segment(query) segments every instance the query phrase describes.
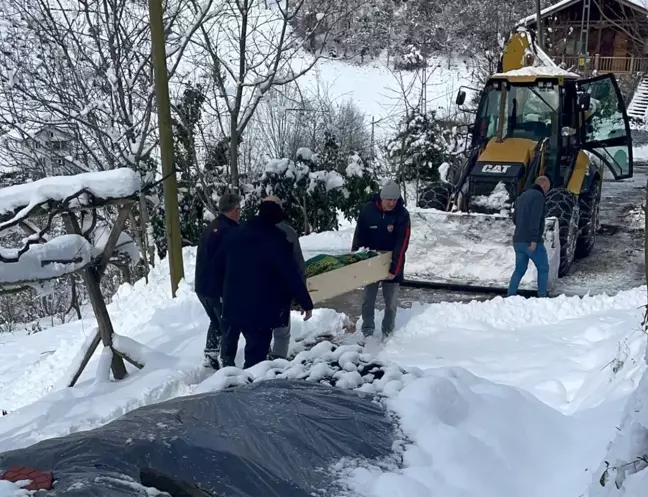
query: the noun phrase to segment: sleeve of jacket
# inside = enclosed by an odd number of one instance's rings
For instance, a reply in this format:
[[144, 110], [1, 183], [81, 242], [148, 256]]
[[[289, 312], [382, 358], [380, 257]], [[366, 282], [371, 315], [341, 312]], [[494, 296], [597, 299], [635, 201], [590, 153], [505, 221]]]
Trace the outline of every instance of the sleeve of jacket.
[[300, 239], [295, 235], [295, 240], [293, 246], [293, 256], [298, 265], [300, 271], [300, 275], [303, 281], [306, 282], [306, 268], [305, 261], [299, 240]]
[[294, 260], [297, 262], [300, 272], [301, 276], [304, 281], [306, 280], [305, 271], [305, 261], [301, 247], [299, 237], [296, 232], [293, 228], [286, 224], [282, 228], [286, 234], [287, 238], [290, 243], [292, 247]]
[[366, 242], [366, 238], [365, 234], [367, 227], [366, 228], [367, 220], [366, 222], [367, 214], [367, 207], [365, 206], [361, 211], [357, 221], [352, 243], [352, 252], [356, 251], [363, 247]]
[[513, 208], [512, 215], [512, 221], [515, 226], [516, 224], [516, 216], [518, 204], [518, 202], [516, 198]]
[[228, 249], [233, 237], [225, 237], [218, 246], [214, 254], [213, 261], [213, 277], [215, 277], [217, 298], [222, 297], [224, 283]]
[[544, 199], [541, 193], [538, 193], [530, 199], [530, 205], [528, 211], [528, 228], [531, 241], [538, 243], [543, 241], [543, 233], [540, 232], [540, 228], [542, 224], [542, 219], [544, 215]]
[[397, 222], [394, 228], [395, 232], [395, 242], [392, 254], [392, 260], [389, 271], [392, 275], [398, 275], [402, 272], [404, 263], [405, 253], [408, 249], [410, 236], [411, 224], [409, 212], [404, 208], [404, 214], [398, 218]]
[[290, 250], [289, 243], [285, 240], [280, 240], [272, 260], [278, 273], [283, 277], [294, 301], [303, 309], [307, 311], [312, 310], [314, 306], [306, 285], [305, 281], [302, 277], [298, 264]]

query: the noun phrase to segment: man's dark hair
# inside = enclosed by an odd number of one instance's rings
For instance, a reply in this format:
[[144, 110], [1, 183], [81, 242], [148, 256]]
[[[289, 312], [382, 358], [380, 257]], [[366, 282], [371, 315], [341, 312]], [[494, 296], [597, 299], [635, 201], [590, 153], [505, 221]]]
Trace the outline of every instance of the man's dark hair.
[[227, 192], [222, 195], [219, 199], [218, 205], [218, 209], [221, 214], [227, 213], [231, 211], [235, 208], [240, 206], [241, 200], [240, 196], [235, 193]]

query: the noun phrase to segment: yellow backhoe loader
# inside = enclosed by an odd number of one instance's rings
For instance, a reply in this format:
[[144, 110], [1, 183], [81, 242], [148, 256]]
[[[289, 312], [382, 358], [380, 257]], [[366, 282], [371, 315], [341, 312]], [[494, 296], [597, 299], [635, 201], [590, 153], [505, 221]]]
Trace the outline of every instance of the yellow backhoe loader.
[[[418, 199], [419, 213], [437, 234], [438, 242], [431, 247], [430, 260], [447, 261], [448, 269], [443, 272], [443, 282], [470, 285], [502, 285], [509, 277], [514, 264], [514, 254], [511, 247], [513, 228], [511, 214], [516, 196], [531, 185], [539, 175], [547, 175], [551, 181], [551, 188], [547, 195], [547, 214], [545, 238], [550, 261], [550, 288], [557, 278], [567, 275], [574, 259], [588, 256], [592, 250], [599, 225], [599, 208], [604, 171], [607, 166], [615, 180], [633, 177], [632, 141], [626, 108], [614, 74], [604, 74], [586, 79], [560, 68], [536, 45], [532, 33], [521, 29], [511, 34], [500, 58], [498, 72], [490, 77], [480, 94], [466, 163], [451, 182], [443, 181], [427, 185]], [[535, 270], [529, 270], [521, 288], [535, 286]], [[455, 101], [461, 109], [466, 103], [466, 90], [462, 87]]]

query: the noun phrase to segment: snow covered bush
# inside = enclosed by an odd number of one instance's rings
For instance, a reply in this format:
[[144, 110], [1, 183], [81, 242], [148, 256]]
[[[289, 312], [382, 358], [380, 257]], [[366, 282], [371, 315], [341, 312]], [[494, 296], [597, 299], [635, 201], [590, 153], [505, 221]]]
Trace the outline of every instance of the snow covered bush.
[[348, 157], [348, 164], [345, 170], [345, 184], [343, 192], [344, 196], [340, 208], [347, 219], [357, 219], [363, 206], [367, 203], [378, 190], [379, 186], [378, 179], [373, 169], [367, 165], [359, 154], [356, 153]]
[[243, 217], [249, 217], [255, 214], [259, 203], [265, 196], [275, 195], [282, 200], [288, 221], [300, 235], [338, 229], [337, 210], [341, 206], [345, 198], [345, 177], [335, 170], [325, 170], [320, 167], [320, 157], [307, 148], [303, 147], [298, 150], [296, 159], [272, 159], [267, 163], [264, 171], [256, 181], [252, 192], [246, 200]]
[[397, 170], [401, 181], [419, 180], [424, 181], [434, 181], [439, 179], [439, 166], [451, 158], [447, 150], [448, 144], [444, 138], [442, 125], [437, 121], [435, 111], [423, 115], [417, 110], [413, 110], [403, 119], [398, 133], [387, 145], [387, 154], [395, 170]]

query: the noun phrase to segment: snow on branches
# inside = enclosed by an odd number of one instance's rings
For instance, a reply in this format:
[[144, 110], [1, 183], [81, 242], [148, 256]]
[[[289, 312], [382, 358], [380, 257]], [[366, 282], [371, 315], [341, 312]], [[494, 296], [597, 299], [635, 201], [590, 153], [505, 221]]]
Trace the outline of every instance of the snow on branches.
[[[103, 261], [106, 257], [105, 250], [112, 252], [116, 245], [123, 245], [122, 251], [136, 263], [140, 255], [136, 257], [132, 239], [124, 233], [116, 233], [115, 244], [110, 241], [112, 234], [105, 223], [97, 223], [94, 215], [93, 222], [84, 227], [86, 232], [64, 235], [48, 239], [47, 233], [52, 230], [52, 222], [56, 215], [68, 214], [80, 209], [93, 209], [97, 207], [134, 201], [140, 189], [139, 176], [132, 170], [125, 168], [117, 170], [46, 178], [38, 181], [0, 189], [0, 232], [8, 232], [19, 225], [30, 233], [20, 248], [5, 248], [0, 246], [0, 284], [11, 284], [54, 279], [77, 271], [95, 260]], [[47, 216], [47, 222], [43, 228], [36, 227], [29, 219]], [[115, 226], [120, 232], [122, 226]]]
[[284, 209], [290, 223], [300, 235], [330, 230], [338, 228], [338, 209], [348, 217], [357, 216], [360, 208], [377, 189], [378, 185], [372, 170], [366, 166], [359, 154], [355, 153], [348, 157], [347, 164], [337, 170], [328, 168], [330, 159], [322, 155], [314, 154], [309, 148], [300, 148], [294, 161], [286, 158], [270, 160], [266, 165], [265, 170], [256, 181], [253, 193], [246, 201], [247, 206], [246, 215], [254, 214], [259, 200], [268, 195], [277, 195], [284, 203]]
[[7, 285], [35, 281], [42, 281], [57, 278], [75, 272], [90, 263], [93, 248], [89, 242], [80, 235], [71, 234], [59, 236], [48, 242], [31, 246], [19, 258], [19, 250], [0, 248], [0, 285]]

